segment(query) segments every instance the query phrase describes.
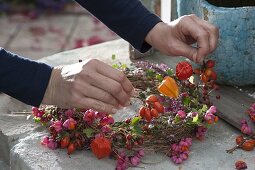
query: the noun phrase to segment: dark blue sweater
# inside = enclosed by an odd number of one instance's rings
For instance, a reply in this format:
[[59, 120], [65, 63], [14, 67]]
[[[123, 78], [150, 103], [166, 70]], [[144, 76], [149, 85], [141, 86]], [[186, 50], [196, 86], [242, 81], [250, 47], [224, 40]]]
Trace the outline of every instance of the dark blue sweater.
[[[142, 52], [147, 51], [151, 46], [144, 41], [147, 34], [157, 23], [162, 21], [157, 16], [151, 13], [141, 4], [139, 0], [75, 0], [94, 15], [111, 29], [124, 39], [130, 43], [137, 49]], [[26, 59], [0, 48], [0, 91], [5, 93], [27, 104], [35, 106], [39, 106], [43, 98], [51, 74], [52, 68], [46, 64], [40, 63]]]

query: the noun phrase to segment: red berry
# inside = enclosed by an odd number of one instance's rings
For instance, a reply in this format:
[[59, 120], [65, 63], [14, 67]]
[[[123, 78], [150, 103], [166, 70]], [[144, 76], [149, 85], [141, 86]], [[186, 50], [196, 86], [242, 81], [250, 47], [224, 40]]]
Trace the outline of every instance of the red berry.
[[74, 143], [70, 143], [68, 146], [67, 151], [68, 149], [68, 155], [72, 154], [76, 149], [76, 148]]
[[183, 62], [179, 62], [176, 66], [176, 77], [177, 75], [178, 79], [183, 80], [185, 80], [192, 76], [193, 72], [193, 69], [190, 63], [185, 61]]
[[145, 119], [149, 122], [151, 122], [152, 117], [151, 114], [150, 109], [146, 108], [145, 111]]
[[151, 111], [151, 116], [155, 118], [158, 118], [159, 116], [158, 111], [156, 109], [152, 108]]
[[127, 140], [131, 140], [132, 139], [132, 135], [131, 134], [127, 134], [126, 137]]
[[209, 79], [210, 78], [205, 75], [206, 74], [201, 74], [201, 77], [200, 77], [203, 82], [203, 83], [207, 83]]
[[158, 100], [157, 96], [153, 95], [149, 95], [146, 99], [146, 102], [151, 103], [157, 102]]
[[206, 63], [206, 67], [209, 68], [213, 68], [215, 65], [215, 61], [213, 60], [208, 60]]
[[131, 122], [131, 118], [129, 118], [125, 120], [125, 123], [128, 124]]
[[242, 149], [246, 151], [250, 151], [254, 149], [254, 142], [249, 140], [249, 141], [244, 142], [242, 146]]
[[244, 138], [242, 135], [240, 135], [236, 137], [236, 144], [239, 145], [243, 142]]
[[139, 110], [139, 114], [143, 119], [145, 116], [145, 111], [146, 107], [142, 106]]
[[210, 77], [214, 71], [210, 68], [207, 68], [204, 73], [207, 77]]
[[217, 80], [217, 75], [215, 71], [212, 71], [210, 77], [212, 80]]
[[247, 164], [243, 161], [237, 161], [235, 164], [237, 170], [242, 170], [247, 169]]
[[220, 95], [217, 95], [216, 98], [217, 99], [219, 100], [220, 99]]
[[163, 104], [162, 106], [159, 102], [155, 102], [153, 106], [153, 108], [154, 108], [160, 113], [164, 113], [164, 109]]
[[66, 137], [62, 138], [60, 142], [61, 148], [65, 148], [69, 145], [70, 141], [70, 137], [68, 136], [64, 136]]

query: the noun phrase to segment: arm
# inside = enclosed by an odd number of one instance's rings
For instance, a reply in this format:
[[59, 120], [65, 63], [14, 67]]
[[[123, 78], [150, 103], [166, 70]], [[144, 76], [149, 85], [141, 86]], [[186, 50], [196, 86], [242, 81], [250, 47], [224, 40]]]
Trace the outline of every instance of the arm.
[[27, 104], [35, 106], [39, 106], [43, 98], [45, 90], [46, 90], [51, 73], [52, 69], [51, 67], [45, 64], [36, 62], [26, 59], [14, 54], [7, 51], [0, 47], [0, 91], [5, 93]]
[[149, 44], [145, 42], [145, 38], [148, 33], [157, 23], [161, 22], [160, 18], [150, 12], [143, 6], [139, 0], [75, 0], [94, 15], [115, 32], [124, 39], [130, 43], [137, 49], [142, 52], [145, 52], [151, 48]]

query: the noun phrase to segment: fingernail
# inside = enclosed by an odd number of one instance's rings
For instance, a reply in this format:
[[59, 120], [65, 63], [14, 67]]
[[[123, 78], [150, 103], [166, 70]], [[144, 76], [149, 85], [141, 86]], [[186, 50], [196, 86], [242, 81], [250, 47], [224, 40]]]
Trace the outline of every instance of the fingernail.
[[115, 108], [114, 109], [113, 107], [112, 112], [114, 115], [117, 111], [117, 109]]

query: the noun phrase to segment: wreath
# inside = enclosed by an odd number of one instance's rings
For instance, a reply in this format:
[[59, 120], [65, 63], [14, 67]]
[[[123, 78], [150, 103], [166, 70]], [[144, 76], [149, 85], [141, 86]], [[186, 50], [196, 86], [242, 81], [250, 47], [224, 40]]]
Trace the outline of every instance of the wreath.
[[215, 62], [209, 59], [201, 68], [193, 69], [189, 62], [184, 61], [177, 64], [175, 72], [165, 64], [156, 64], [145, 61], [133, 63], [128, 67], [124, 64], [115, 64], [113, 67], [124, 72], [135, 88], [137, 92], [135, 98], [140, 99], [143, 103], [141, 107], [137, 110], [135, 115], [124, 120], [119, 121], [115, 121], [112, 115], [108, 113], [100, 112], [90, 109], [78, 109], [74, 108], [66, 109], [59, 108], [55, 106], [44, 105], [39, 108], [33, 108], [32, 111], [35, 121], [48, 128], [49, 135], [42, 138], [41, 144], [46, 146], [51, 149], [66, 148], [69, 155], [78, 150], [91, 150], [95, 155], [99, 159], [112, 156], [117, 160], [116, 169], [121, 170], [130, 167], [137, 166], [141, 163], [146, 151], [153, 151], [158, 153], [162, 153], [169, 157], [174, 163], [179, 164], [188, 159], [193, 137], [202, 141], [209, 126], [217, 122], [216, 107], [211, 104], [209, 98], [210, 93], [219, 87], [215, 83], [217, 76], [213, 69]]

